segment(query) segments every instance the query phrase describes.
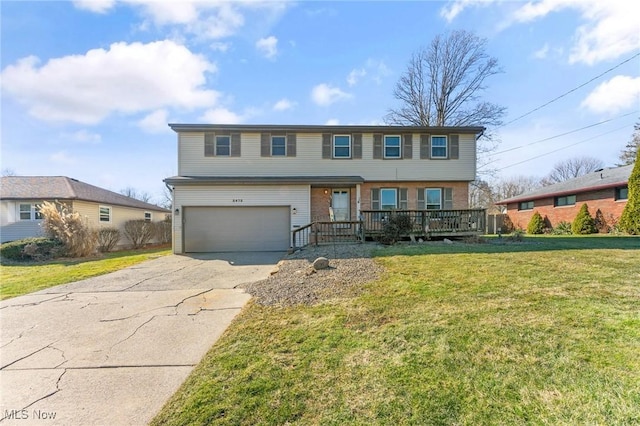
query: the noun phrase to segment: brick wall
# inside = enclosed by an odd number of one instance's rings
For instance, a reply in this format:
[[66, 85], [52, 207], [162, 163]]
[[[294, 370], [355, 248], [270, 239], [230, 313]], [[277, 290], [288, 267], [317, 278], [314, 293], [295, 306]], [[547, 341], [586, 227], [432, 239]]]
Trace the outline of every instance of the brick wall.
[[518, 211], [518, 204], [514, 203], [507, 206], [507, 213], [516, 228], [526, 229], [529, 222], [535, 210], [554, 227], [562, 221], [573, 222], [581, 207], [585, 202], [588, 206], [589, 212], [594, 219], [598, 209], [601, 210], [608, 225], [611, 225], [612, 219], [617, 223], [626, 204], [626, 200], [615, 201], [615, 190], [612, 188], [602, 190], [582, 193], [576, 195], [576, 205], [570, 206], [554, 207], [554, 198], [552, 197], [534, 201], [534, 208], [530, 210]]
[[[417, 194], [418, 188], [441, 188], [448, 187], [453, 188], [453, 209], [468, 209], [469, 186], [467, 182], [369, 182], [361, 185], [361, 210], [367, 210], [371, 209], [371, 188], [408, 188], [408, 206], [410, 210], [417, 209]], [[334, 188], [326, 187], [311, 187], [311, 220], [329, 220], [329, 208], [331, 205], [331, 193]], [[356, 187], [348, 188], [350, 192], [350, 211], [352, 220], [356, 220], [357, 203], [356, 194]]]

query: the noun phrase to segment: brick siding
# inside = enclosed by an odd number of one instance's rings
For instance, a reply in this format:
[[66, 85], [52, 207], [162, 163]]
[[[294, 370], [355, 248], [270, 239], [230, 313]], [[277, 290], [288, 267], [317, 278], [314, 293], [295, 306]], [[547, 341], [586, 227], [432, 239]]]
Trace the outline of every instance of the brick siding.
[[593, 191], [576, 194], [576, 204], [571, 206], [554, 207], [554, 197], [534, 200], [534, 209], [518, 211], [518, 203], [507, 204], [507, 213], [516, 228], [526, 229], [529, 221], [536, 210], [552, 227], [556, 227], [561, 221], [573, 222], [581, 207], [585, 202], [588, 206], [590, 215], [595, 218], [598, 209], [602, 212], [607, 223], [610, 226], [618, 221], [626, 204], [626, 200], [615, 201], [615, 188]]

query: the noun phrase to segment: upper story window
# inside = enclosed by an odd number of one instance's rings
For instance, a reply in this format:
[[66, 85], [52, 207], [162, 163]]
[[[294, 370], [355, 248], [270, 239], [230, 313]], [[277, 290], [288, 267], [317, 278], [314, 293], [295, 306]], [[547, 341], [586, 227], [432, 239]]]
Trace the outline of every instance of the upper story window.
[[37, 205], [28, 203], [21, 203], [19, 206], [19, 216], [20, 220], [41, 220], [42, 216], [39, 210]]
[[615, 200], [627, 200], [628, 198], [628, 187], [620, 187], [615, 189]]
[[524, 202], [520, 202], [518, 205], [518, 210], [532, 210], [534, 207], [534, 201], [526, 201]]
[[99, 222], [106, 223], [112, 222], [111, 221], [112, 210], [111, 207], [105, 206], [99, 206]]
[[401, 137], [398, 135], [384, 135], [384, 158], [401, 158]]
[[570, 196], [566, 196], [556, 197], [554, 201], [554, 205], [557, 207], [566, 206], [570, 206], [575, 205], [576, 201], [576, 195], [568, 195]]
[[152, 213], [147, 211], [145, 211], [144, 214], [144, 220], [147, 222], [151, 222], [152, 220]]
[[438, 210], [442, 209], [442, 192], [441, 188], [426, 188], [425, 191], [425, 206], [426, 210]]
[[271, 156], [286, 156], [286, 144], [287, 146], [286, 136], [271, 136]]
[[230, 144], [231, 146], [230, 136], [224, 135], [219, 135], [221, 136], [216, 136], [215, 141], [215, 156], [230, 156]]
[[351, 158], [351, 135], [334, 135], [333, 140], [333, 158]]
[[447, 158], [447, 136], [431, 136], [431, 158]]

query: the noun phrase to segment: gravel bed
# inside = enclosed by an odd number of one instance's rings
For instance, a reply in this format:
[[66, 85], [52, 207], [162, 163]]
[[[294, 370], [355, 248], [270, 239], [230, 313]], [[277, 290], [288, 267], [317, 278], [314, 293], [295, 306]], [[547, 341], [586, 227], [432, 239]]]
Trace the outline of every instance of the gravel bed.
[[[359, 244], [344, 244], [316, 246], [310, 246], [286, 256], [277, 266], [277, 272], [265, 280], [240, 286], [248, 293], [252, 295], [257, 303], [264, 305], [287, 306], [302, 304], [310, 305], [337, 298], [352, 297], [361, 293], [364, 284], [377, 279], [382, 271], [382, 267], [376, 264], [371, 257], [372, 250], [379, 246], [374, 243], [363, 243]], [[329, 269], [314, 271], [312, 262], [319, 257], [329, 258]]]

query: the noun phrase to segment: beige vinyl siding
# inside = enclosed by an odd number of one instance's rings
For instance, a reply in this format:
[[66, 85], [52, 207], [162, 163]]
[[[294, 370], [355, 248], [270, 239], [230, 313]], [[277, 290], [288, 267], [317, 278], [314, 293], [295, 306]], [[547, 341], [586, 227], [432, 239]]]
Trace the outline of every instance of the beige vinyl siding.
[[[265, 185], [263, 186], [204, 186], [182, 187], [178, 186], [174, 188], [174, 209], [179, 209], [181, 213], [174, 216], [174, 236], [173, 241], [175, 253], [183, 253], [182, 231], [183, 208], [191, 206], [252, 206], [289, 206], [291, 210], [291, 223], [292, 229], [308, 224], [310, 220], [310, 185], [283, 185], [275, 186]], [[259, 134], [258, 136], [258, 155], [259, 153]]]
[[[157, 211], [124, 207], [102, 203], [97, 203], [82, 201], [73, 201], [73, 210], [78, 213], [87, 220], [89, 225], [97, 229], [111, 227], [119, 229], [121, 233], [121, 238], [118, 245], [123, 246], [130, 244], [124, 233], [124, 224], [130, 220], [144, 220], [144, 212], [152, 212], [152, 222], [164, 221], [166, 213], [161, 211]], [[111, 222], [99, 222], [99, 206], [111, 207]]]
[[392, 160], [373, 159], [373, 133], [362, 133], [362, 159], [322, 159], [322, 133], [297, 133], [297, 157], [262, 157], [260, 150], [260, 133], [243, 133], [241, 138], [242, 148], [242, 157], [204, 157], [204, 133], [181, 133], [179, 137], [179, 159], [178, 174], [185, 176], [335, 176], [354, 175], [361, 176], [366, 180], [445, 180], [470, 181], [475, 178], [476, 167], [475, 134], [459, 134], [459, 159], [451, 160], [430, 160], [420, 159], [420, 134], [412, 134], [412, 159]]
[[0, 243], [18, 240], [26, 238], [44, 236], [41, 226], [42, 220], [19, 220], [19, 204], [36, 204], [41, 201], [26, 201], [2, 201], [0, 204]]

